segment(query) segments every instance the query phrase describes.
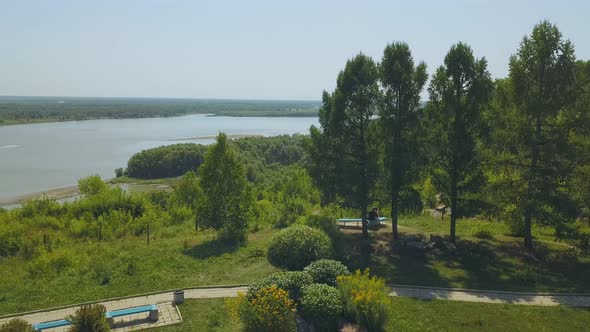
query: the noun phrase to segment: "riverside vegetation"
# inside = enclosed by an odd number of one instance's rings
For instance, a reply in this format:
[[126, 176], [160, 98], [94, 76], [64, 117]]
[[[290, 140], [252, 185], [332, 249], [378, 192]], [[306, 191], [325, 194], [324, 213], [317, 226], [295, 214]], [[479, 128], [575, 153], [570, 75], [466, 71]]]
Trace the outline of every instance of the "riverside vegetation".
[[[304, 168], [308, 156], [305, 151], [306, 139], [300, 136], [269, 138], [244, 138], [228, 143], [245, 163], [244, 170], [253, 197], [246, 243], [241, 246], [219, 239], [217, 230], [202, 225], [195, 231], [196, 212], [204, 194], [199, 188], [201, 174], [189, 172], [181, 178], [172, 180], [174, 191], [128, 192], [106, 186], [95, 176], [79, 181], [85, 196], [78, 201], [61, 205], [48, 199], [35, 200], [18, 209], [0, 212], [0, 268], [7, 272], [0, 281], [0, 306], [2, 314], [151, 291], [190, 286], [251, 283], [277, 270], [265, 259], [273, 234], [279, 234], [281, 228], [295, 224], [302, 224], [318, 229], [330, 239], [330, 254], [352, 269], [370, 267], [373, 272], [390, 282], [426, 285], [523, 290], [588, 291], [586, 277], [590, 270], [589, 256], [574, 250], [567, 242], [557, 242], [550, 227], [535, 227], [533, 233], [538, 242], [536, 259], [518, 253], [517, 239], [504, 222], [463, 219], [458, 220], [458, 241], [456, 247], [420, 254], [403, 247], [389, 246], [387, 228], [373, 233], [369, 255], [361, 251], [362, 236], [354, 230], [339, 230], [333, 221], [336, 216], [355, 212], [332, 205], [320, 206], [320, 195]], [[449, 222], [425, 216], [406, 215], [399, 221], [402, 235], [424, 236], [446, 233]], [[290, 150], [300, 152], [301, 159], [294, 162], [277, 157]], [[492, 234], [492, 239], [480, 240], [474, 230], [483, 227]], [[148, 225], [150, 241], [147, 245]], [[308, 262], [321, 257], [315, 256]]]
[[[84, 198], [62, 205], [47, 199], [35, 200], [18, 209], [0, 212], [0, 313], [7, 313], [157, 290], [204, 285], [268, 282], [259, 302], [279, 301], [286, 310], [301, 304], [293, 294], [318, 294], [317, 289], [301, 287], [313, 270], [280, 272], [281, 268], [302, 269], [318, 259], [336, 259], [351, 271], [368, 269], [382, 282], [438, 286], [535, 291], [589, 291], [590, 257], [588, 162], [590, 155], [590, 72], [588, 62], [576, 61], [571, 44], [563, 40], [556, 26], [542, 21], [525, 40], [510, 62], [510, 78], [491, 81], [484, 59], [476, 59], [467, 44], [454, 45], [431, 81], [429, 103], [416, 102], [424, 84], [424, 64], [414, 65], [408, 45], [402, 43], [388, 44], [381, 64], [362, 54], [349, 61], [339, 76], [335, 92], [325, 94], [320, 113], [320, 128], [312, 128], [309, 136], [255, 137], [232, 140], [220, 133], [216, 144], [208, 148], [193, 145], [164, 147], [139, 153], [130, 159], [126, 174], [148, 178], [179, 176], [173, 191], [127, 192], [107, 186], [96, 175], [79, 181]], [[506, 306], [395, 299], [381, 310], [390, 320], [376, 320], [381, 328], [419, 328], [408, 308], [434, 311], [418, 323], [444, 316], [439, 326], [459, 326], [441, 307], [470, 313], [463, 321], [471, 328], [479, 327], [472, 317], [480, 317], [480, 328], [503, 328], [502, 322], [492, 322], [486, 310], [503, 313]], [[370, 233], [365, 219], [361, 230], [337, 228], [333, 219], [342, 216], [365, 216], [368, 207], [377, 206], [394, 220], [391, 230], [379, 227]], [[514, 312], [536, 317], [563, 314], [565, 326], [588, 320], [588, 311], [567, 308], [535, 309], [515, 308]], [[450, 218], [442, 220], [421, 214], [443, 205], [450, 205]], [[347, 319], [366, 325], [373, 323], [353, 313], [353, 305], [342, 300]], [[402, 245], [410, 241], [427, 242], [440, 237], [432, 251]], [[317, 248], [306, 256], [302, 249], [292, 260], [281, 246]], [[199, 308], [205, 302], [189, 301], [186, 308]], [[314, 318], [311, 301], [306, 305], [308, 319]], [[281, 239], [287, 231], [298, 235], [292, 239]], [[217, 311], [218, 302], [208, 300]]]
[[269, 116], [276, 117], [287, 116], [291, 117], [306, 116], [317, 116], [318, 103], [311, 101], [274, 101], [183, 99], [168, 98], [164, 99], [150, 98], [86, 98], [64, 97], [0, 97], [0, 126], [5, 125], [61, 121], [74, 121], [96, 119], [113, 119], [134, 118], [179, 116], [191, 114], [211, 114], [219, 116]]

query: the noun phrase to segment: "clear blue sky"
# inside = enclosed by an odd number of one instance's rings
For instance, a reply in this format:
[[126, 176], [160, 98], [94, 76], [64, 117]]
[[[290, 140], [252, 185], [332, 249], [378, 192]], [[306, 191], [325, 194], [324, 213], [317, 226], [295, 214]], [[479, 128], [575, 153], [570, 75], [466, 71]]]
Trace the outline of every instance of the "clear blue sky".
[[521, 39], [543, 18], [557, 24], [564, 35], [574, 43], [578, 59], [590, 59], [590, 0], [568, 1], [531, 0], [359, 1], [307, 1], [257, 1], [95, 0], [38, 0], [0, 0], [0, 95], [89, 96], [275, 99], [320, 99], [322, 90], [334, 89], [337, 72], [342, 69], [347, 59], [361, 51], [379, 60], [385, 45], [393, 41], [406, 41], [412, 49], [416, 60], [425, 60], [431, 72], [441, 64], [444, 55], [454, 42], [463, 41], [471, 44], [477, 56], [485, 56], [489, 62], [489, 69], [494, 77], [507, 76], [509, 55], [515, 52]]

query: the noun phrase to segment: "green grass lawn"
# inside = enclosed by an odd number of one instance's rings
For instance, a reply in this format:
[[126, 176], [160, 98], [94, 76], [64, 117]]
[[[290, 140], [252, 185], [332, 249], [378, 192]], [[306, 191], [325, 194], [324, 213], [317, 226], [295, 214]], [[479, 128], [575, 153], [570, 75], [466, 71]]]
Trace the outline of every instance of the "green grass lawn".
[[457, 224], [458, 241], [455, 247], [447, 246], [447, 239], [443, 239], [443, 246], [428, 250], [422, 250], [402, 245], [404, 238], [422, 236], [427, 241], [431, 235], [447, 236], [450, 222], [428, 217], [402, 218], [399, 224], [402, 239], [394, 246], [390, 246], [391, 224], [371, 232], [370, 251], [363, 250], [359, 229], [344, 229], [341, 258], [349, 267], [356, 268], [369, 267], [373, 273], [385, 278], [389, 283], [446, 287], [523, 291], [571, 292], [590, 291], [590, 256], [574, 252], [567, 244], [555, 240], [548, 229], [535, 229], [535, 250], [531, 255], [523, 252], [522, 239], [505, 235], [509, 231], [504, 224], [485, 222], [487, 228], [492, 230], [493, 238], [484, 240], [473, 237], [471, 233], [476, 224], [482, 222], [473, 220], [460, 220]]
[[[276, 270], [266, 260], [265, 253], [269, 239], [276, 231], [268, 227], [256, 233], [250, 234], [247, 246], [240, 248], [231, 248], [213, 241], [214, 233], [206, 231], [196, 234], [189, 223], [156, 230], [151, 245], [147, 245], [144, 238], [132, 236], [98, 244], [95, 239], [73, 239], [57, 232], [50, 234], [54, 249], [29, 259], [18, 257], [0, 259], [0, 315], [121, 296], [195, 286], [250, 283]], [[497, 223], [490, 224], [494, 234], [494, 239], [480, 240], [470, 235], [476, 221], [462, 220], [458, 222], [458, 241], [456, 247], [445, 246], [434, 250], [423, 251], [397, 244], [392, 247], [389, 242], [390, 224], [371, 233], [370, 250], [364, 251], [359, 229], [344, 229], [337, 256], [352, 269], [367, 267], [390, 283], [415, 285], [525, 291], [556, 291], [569, 292], [590, 291], [590, 259], [588, 255], [574, 254], [567, 244], [556, 242], [546, 229], [536, 229], [536, 249], [532, 255], [523, 254], [521, 239], [508, 236], [504, 225]], [[427, 217], [401, 219], [400, 224], [402, 239], [421, 234], [427, 238], [430, 234], [447, 235], [449, 222]]]
[[[549, 307], [460, 302], [440, 300], [428, 301], [397, 297], [392, 299], [392, 304], [390, 308], [390, 320], [387, 325], [387, 331], [541, 331], [586, 331], [590, 325], [590, 310], [565, 307]], [[224, 299], [200, 299], [198, 300], [188, 300], [183, 304], [179, 308], [184, 320], [182, 324], [152, 330], [157, 332], [198, 331], [240, 331], [240, 325], [230, 317], [224, 305]]]
[[233, 331], [240, 331], [241, 324], [231, 317], [224, 303], [224, 299], [217, 298], [215, 299], [188, 299], [178, 307], [183, 319], [183, 323], [154, 329], [150, 331], [159, 332], [199, 331], [214, 331], [218, 332]]
[[390, 318], [387, 331], [524, 331], [586, 331], [590, 325], [590, 311], [586, 309], [579, 309], [560, 306], [556, 307], [550, 307], [477, 303], [439, 300], [427, 301], [398, 297], [393, 299]]
[[160, 237], [152, 240], [149, 247], [143, 238], [131, 237], [109, 242], [97, 243], [93, 241], [57, 239], [53, 241], [72, 241], [34, 260], [26, 260], [16, 257], [0, 260], [0, 270], [2, 274], [0, 281], [0, 315], [134, 294], [192, 286], [234, 284], [248, 284], [276, 270], [266, 260], [264, 253], [268, 240], [275, 230], [264, 230], [250, 235], [247, 246], [237, 249], [232, 249], [213, 241], [214, 235], [210, 232], [200, 232], [196, 235], [189, 225], [168, 228], [160, 233]]

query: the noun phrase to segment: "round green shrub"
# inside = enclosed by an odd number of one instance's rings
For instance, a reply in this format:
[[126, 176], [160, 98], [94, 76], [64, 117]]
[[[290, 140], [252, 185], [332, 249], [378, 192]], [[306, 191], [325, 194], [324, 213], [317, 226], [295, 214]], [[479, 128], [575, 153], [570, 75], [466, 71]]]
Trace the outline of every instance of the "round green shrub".
[[319, 229], [325, 232], [328, 236], [332, 241], [340, 239], [342, 237], [342, 233], [340, 230], [333, 217], [322, 215], [311, 214], [306, 217], [304, 224], [313, 228]]
[[304, 271], [308, 273], [313, 279], [314, 283], [322, 284], [326, 284], [332, 286], [336, 286], [336, 277], [343, 275], [347, 275], [351, 273], [344, 264], [339, 261], [327, 259], [322, 259], [313, 262], [306, 267], [305, 267]]
[[312, 284], [302, 289], [301, 307], [301, 311], [306, 320], [314, 326], [316, 331], [335, 331], [337, 328], [337, 322], [343, 310], [342, 300], [340, 292], [337, 288], [323, 284]]
[[261, 289], [250, 298], [239, 292], [237, 299], [228, 299], [227, 302], [231, 315], [239, 319], [243, 326], [242, 330], [246, 332], [293, 332], [297, 331], [297, 322], [295, 314], [295, 303], [290, 300], [286, 291], [273, 285], [273, 286]]
[[30, 324], [26, 321], [20, 318], [15, 318], [8, 321], [1, 325], [0, 326], [0, 332], [33, 332], [35, 331]]
[[311, 285], [313, 281], [312, 277], [308, 273], [301, 271], [289, 271], [285, 272], [280, 272], [269, 275], [261, 280], [250, 285], [248, 289], [248, 297], [250, 298], [262, 289], [270, 287], [274, 285], [275, 286], [288, 292], [290, 299], [294, 301], [299, 301], [301, 294], [301, 289], [306, 286]]
[[76, 312], [68, 317], [72, 324], [68, 331], [73, 332], [85, 332], [89, 331], [98, 332], [107, 332], [111, 330], [106, 318], [106, 309], [104, 305], [100, 304], [92, 304], [90, 305], [83, 305], [76, 310]]
[[272, 265], [290, 270], [301, 270], [310, 263], [319, 259], [331, 257], [331, 242], [328, 236], [321, 231], [304, 225], [295, 225], [280, 231], [274, 235], [270, 242], [268, 253], [268, 260]]
[[492, 239], [493, 237], [493, 232], [490, 226], [486, 224], [481, 223], [477, 223], [472, 229], [472, 236], [473, 236], [480, 239]]
[[343, 311], [345, 316], [350, 317], [354, 317], [355, 322], [368, 331], [383, 331], [389, 315], [390, 298], [389, 295], [390, 290], [386, 285], [384, 279], [369, 275], [368, 269], [363, 272], [356, 270], [354, 274], [337, 277], [337, 287], [341, 293], [341, 298], [343, 302]]

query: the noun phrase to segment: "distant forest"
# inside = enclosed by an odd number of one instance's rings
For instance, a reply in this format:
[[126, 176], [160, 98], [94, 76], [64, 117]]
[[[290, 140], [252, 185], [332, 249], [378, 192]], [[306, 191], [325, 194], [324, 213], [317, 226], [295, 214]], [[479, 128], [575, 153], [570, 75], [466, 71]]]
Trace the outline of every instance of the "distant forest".
[[108, 119], [131, 118], [160, 117], [177, 116], [191, 114], [213, 114], [219, 116], [259, 116], [276, 117], [285, 116], [294, 117], [317, 116], [320, 103], [319, 101], [276, 101], [254, 100], [222, 100], [188, 99], [122, 98], [84, 98], [62, 97], [0, 97], [0, 124], [13, 124], [37, 122], [65, 121], [110, 118]]

